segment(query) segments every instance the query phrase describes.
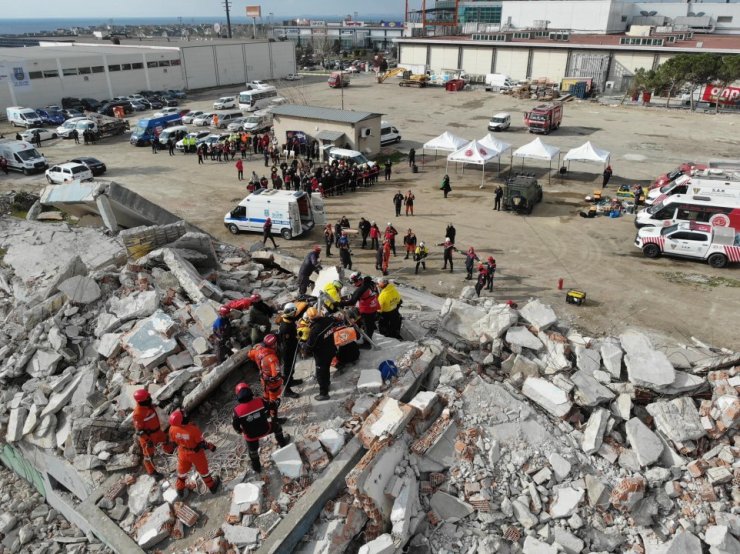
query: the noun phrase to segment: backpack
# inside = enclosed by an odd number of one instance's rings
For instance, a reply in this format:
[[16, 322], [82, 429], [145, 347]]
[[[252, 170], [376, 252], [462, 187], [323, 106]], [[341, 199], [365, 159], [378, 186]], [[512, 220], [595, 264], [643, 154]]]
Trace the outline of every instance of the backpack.
[[381, 362], [378, 368], [381, 374], [383, 381], [387, 381], [394, 377], [398, 376], [398, 369], [395, 363], [391, 360], [388, 360]]

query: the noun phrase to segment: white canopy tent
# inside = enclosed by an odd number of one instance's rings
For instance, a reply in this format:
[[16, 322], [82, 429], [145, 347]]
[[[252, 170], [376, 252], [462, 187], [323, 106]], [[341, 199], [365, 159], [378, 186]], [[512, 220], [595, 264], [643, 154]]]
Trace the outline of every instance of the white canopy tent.
[[499, 140], [492, 134], [490, 133], [478, 141], [478, 143], [488, 149], [497, 152], [496, 156], [498, 159], [499, 171], [500, 173], [500, 156], [507, 151], [511, 151], [511, 144]]
[[463, 163], [463, 173], [464, 171], [464, 164], [471, 164], [483, 166], [481, 185], [482, 189], [485, 176], [485, 166], [487, 162], [499, 156], [500, 152], [495, 151], [483, 146], [478, 141], [473, 140], [458, 150], [448, 155], [447, 160], [447, 166], [450, 161], [458, 163]]
[[560, 149], [553, 145], [546, 144], [538, 137], [529, 143], [517, 149], [513, 154], [514, 157], [522, 158], [522, 167], [524, 164], [524, 159], [531, 159], [548, 161], [550, 169], [548, 173], [548, 182], [550, 182], [551, 166], [552, 161], [557, 155], [559, 164], [560, 157]]
[[445, 132], [424, 144], [422, 148], [422, 164], [424, 157], [424, 150], [434, 150], [436, 158], [437, 151], [441, 150], [447, 152], [455, 152], [470, 142], [468, 139], [461, 138], [445, 130]]
[[568, 170], [570, 167], [570, 161], [590, 163], [598, 163], [605, 166], [609, 163], [610, 157], [610, 152], [603, 150], [592, 145], [593, 144], [589, 141], [580, 146], [572, 149], [567, 152], [562, 161], [568, 162]]

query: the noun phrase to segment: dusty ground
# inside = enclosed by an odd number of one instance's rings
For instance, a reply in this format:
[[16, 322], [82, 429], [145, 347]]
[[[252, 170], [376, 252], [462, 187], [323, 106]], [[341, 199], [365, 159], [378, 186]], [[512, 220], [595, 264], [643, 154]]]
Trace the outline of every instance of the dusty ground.
[[[346, 214], [354, 227], [361, 216], [377, 221], [381, 228], [391, 220], [402, 233], [410, 226], [429, 245], [443, 241], [447, 222], [455, 223], [460, 249], [473, 245], [483, 256], [494, 255], [498, 264], [494, 294], [498, 300], [524, 301], [533, 295], [551, 303], [559, 313], [590, 334], [615, 333], [632, 324], [655, 328], [686, 342], [692, 336], [717, 346], [736, 347], [740, 308], [740, 277], [737, 266], [720, 271], [701, 263], [667, 258], [648, 260], [633, 246], [635, 231], [631, 217], [585, 220], [578, 216], [583, 197], [601, 184], [600, 167], [574, 163], [568, 179], [553, 178], [548, 185], [545, 165], [539, 162], [524, 168], [538, 173], [545, 190], [544, 200], [530, 217], [492, 211], [492, 189], [500, 180], [494, 163], [486, 173], [484, 189], [480, 189], [481, 173], [474, 167], [461, 174], [450, 167], [452, 192], [446, 201], [437, 187], [445, 170], [443, 156], [435, 160], [427, 156], [419, 174], [412, 174], [403, 162], [396, 167], [391, 181], [357, 193], [328, 199], [327, 208], [331, 222]], [[737, 156], [740, 119], [735, 115], [692, 114], [685, 111], [571, 102], [566, 105], [563, 127], [544, 139], [565, 151], [588, 140], [612, 152], [612, 194], [619, 183], [645, 182], [685, 161]], [[149, 148], [136, 148], [127, 144], [127, 137], [115, 137], [89, 147], [59, 140], [43, 144], [42, 150], [53, 164], [84, 153], [104, 160], [110, 169], [106, 177], [121, 183], [228, 242], [249, 247], [258, 235], [231, 236], [222, 225], [223, 215], [246, 194], [231, 163], [198, 165], [194, 156], [169, 157], [165, 151], [154, 156]], [[357, 77], [344, 92], [344, 108], [382, 112], [402, 130], [404, 140], [383, 152], [407, 152], [446, 130], [470, 139], [484, 137], [488, 117], [498, 111], [511, 111], [514, 127], [499, 137], [517, 147], [534, 138], [523, 131], [519, 114], [535, 103], [479, 91], [450, 93], [434, 88], [418, 90], [397, 87], [392, 80], [378, 86], [369, 76]], [[441, 250], [433, 246], [426, 273], [413, 276], [413, 265], [400, 254], [392, 260], [391, 269], [395, 278], [440, 294], [456, 295], [465, 284], [461, 255], [454, 274], [441, 271]], [[293, 101], [340, 108], [340, 91], [329, 89], [322, 79], [306, 79], [301, 85], [283, 85], [283, 94]], [[396, 191], [410, 189], [416, 194], [416, 216], [395, 219], [391, 198]], [[45, 183], [42, 176], [29, 177], [13, 174], [0, 180], [0, 189], [40, 189]], [[588, 304], [578, 309], [564, 303], [565, 292], [555, 288], [560, 277], [567, 287], [580, 288], [588, 293]], [[289, 242], [277, 240], [281, 249], [302, 257], [310, 243], [322, 241], [318, 230], [307, 237]], [[215, 98], [234, 89], [199, 94], [184, 105], [192, 109], [207, 109]], [[354, 250], [355, 269], [375, 273], [373, 255], [357, 246]], [[245, 166], [245, 174], [265, 172], [262, 160], [256, 158]], [[505, 155], [501, 169], [510, 163]], [[1, 128], [10, 137], [8, 126]]]

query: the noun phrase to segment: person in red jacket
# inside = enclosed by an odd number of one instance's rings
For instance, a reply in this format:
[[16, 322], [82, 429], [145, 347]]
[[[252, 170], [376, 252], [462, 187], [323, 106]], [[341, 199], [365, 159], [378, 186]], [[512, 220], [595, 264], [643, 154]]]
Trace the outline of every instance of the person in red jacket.
[[390, 222], [388, 222], [387, 226], [384, 231], [384, 239], [389, 241], [390, 247], [393, 251], [393, 255], [396, 256], [395, 239], [398, 233], [398, 232]]
[[263, 226], [263, 246], [265, 246], [268, 239], [272, 241], [274, 247], [277, 248], [277, 244], [276, 244], [273, 236], [272, 235], [272, 221], [270, 217], [267, 217]]
[[488, 272], [484, 264], [480, 264], [478, 268], [478, 274], [475, 287], [476, 294], [479, 298], [481, 290], [485, 287], [488, 280]]
[[257, 366], [260, 376], [263, 393], [263, 397], [272, 417], [277, 418], [277, 412], [282, 394], [283, 388], [283, 378], [280, 368], [280, 362], [276, 352], [277, 342], [277, 337], [273, 334], [269, 334], [264, 337], [263, 342], [252, 348], [248, 354], [249, 359], [253, 361]]
[[[357, 288], [350, 298], [342, 302], [342, 305], [349, 306], [354, 306], [356, 303], [360, 316], [360, 325], [367, 336], [371, 339], [376, 329], [377, 313], [381, 307], [378, 301], [378, 292], [376, 284], [370, 276], [363, 277], [359, 272], [354, 272], [350, 277], [350, 281]], [[360, 346], [364, 348], [370, 348], [373, 346], [369, 342], [365, 341]]]
[[238, 402], [233, 411], [232, 424], [236, 432], [241, 433], [246, 441], [252, 467], [255, 472], [261, 472], [261, 465], [259, 457], [259, 440], [273, 432], [280, 447], [286, 446], [290, 441], [291, 437], [284, 434], [280, 424], [275, 417], [271, 415], [268, 407], [262, 398], [255, 398], [251, 388], [245, 383], [236, 384], [235, 392]]
[[152, 463], [152, 457], [155, 453], [158, 444], [162, 444], [165, 452], [171, 455], [174, 451], [175, 445], [168, 440], [166, 434], [161, 430], [159, 418], [150, 395], [146, 389], [139, 389], [134, 392], [133, 396], [136, 403], [132, 416], [134, 428], [142, 451], [144, 468], [149, 475], [161, 476]]
[[382, 263], [381, 268], [383, 275], [388, 275], [388, 271], [391, 249], [391, 242], [387, 237], [384, 241], [382, 249]]
[[377, 250], [379, 245], [380, 232], [379, 228], [375, 222], [376, 221], [372, 221], [369, 233], [371, 240], [371, 250]]
[[178, 496], [184, 497], [186, 489], [186, 479], [193, 466], [211, 492], [215, 494], [220, 484], [220, 478], [211, 476], [205, 450], [215, 451], [217, 446], [205, 440], [198, 426], [189, 421], [189, 417], [180, 408], [171, 413], [169, 420], [170, 424], [169, 434], [171, 441], [177, 445], [178, 455], [176, 489]]

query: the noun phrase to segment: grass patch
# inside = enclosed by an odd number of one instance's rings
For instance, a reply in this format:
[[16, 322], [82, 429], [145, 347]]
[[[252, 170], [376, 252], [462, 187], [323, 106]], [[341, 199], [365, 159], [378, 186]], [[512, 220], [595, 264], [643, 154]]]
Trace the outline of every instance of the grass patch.
[[701, 287], [714, 288], [722, 286], [736, 288], [740, 287], [740, 280], [732, 278], [709, 276], [695, 273], [673, 272], [661, 272], [660, 275], [668, 281], [676, 284]]
[[25, 210], [17, 209], [15, 209], [10, 212], [10, 216], [20, 219], [24, 219], [25, 221], [28, 212]]

